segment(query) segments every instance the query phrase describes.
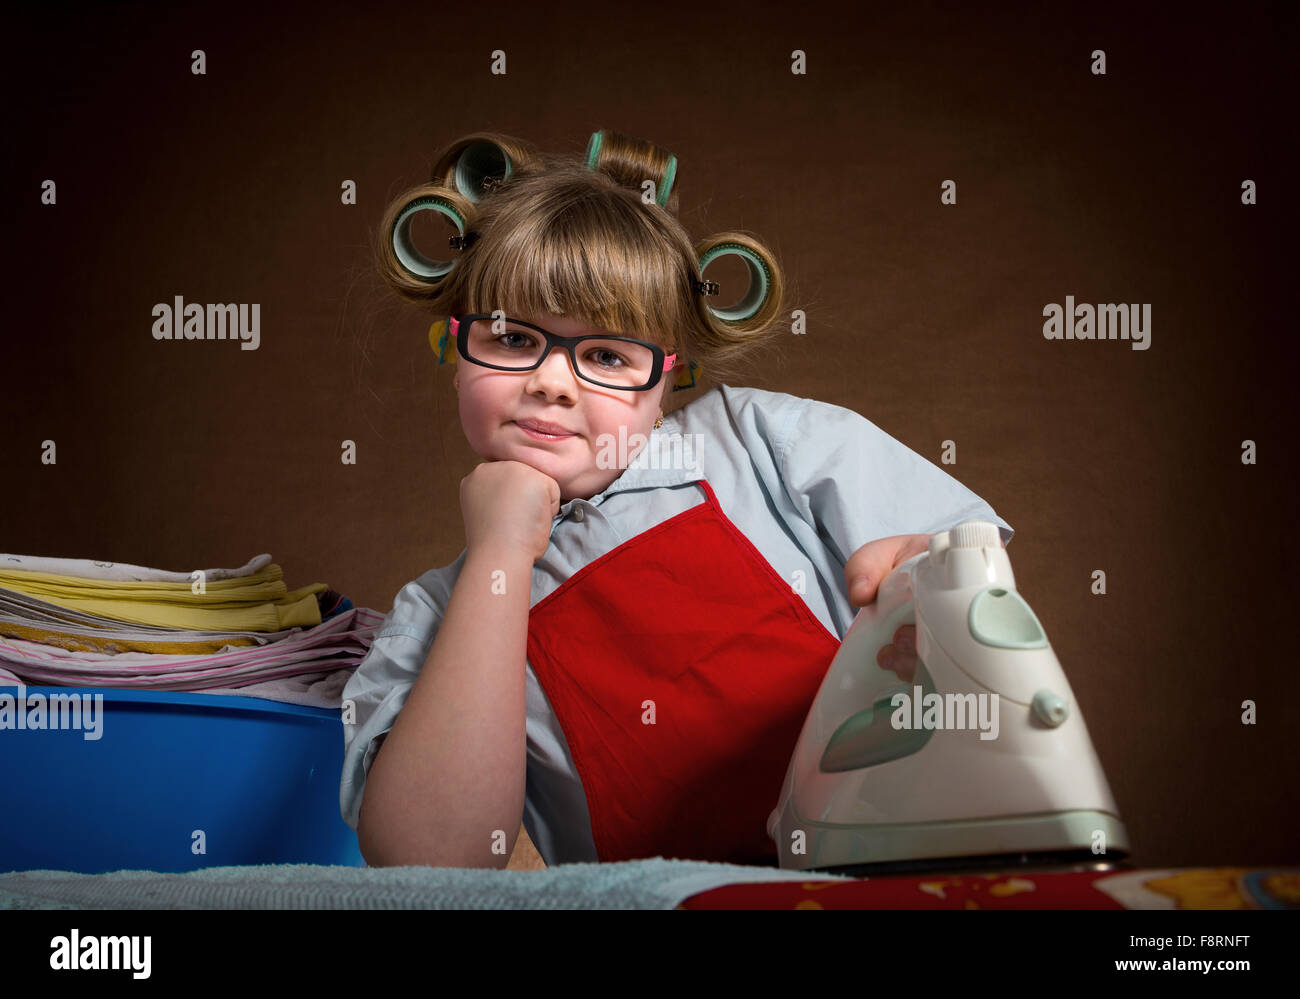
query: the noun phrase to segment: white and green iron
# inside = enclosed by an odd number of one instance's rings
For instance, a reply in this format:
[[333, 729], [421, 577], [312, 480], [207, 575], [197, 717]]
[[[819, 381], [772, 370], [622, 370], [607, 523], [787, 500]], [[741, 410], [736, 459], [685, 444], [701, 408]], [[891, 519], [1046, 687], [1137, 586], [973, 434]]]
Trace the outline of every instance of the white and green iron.
[[[783, 868], [860, 874], [1062, 867], [1103, 869], [1116, 866], [1129, 852], [1128, 837], [1073, 692], [1034, 612], [1016, 590], [1012, 569], [995, 524], [973, 519], [932, 537], [928, 551], [904, 562], [880, 585], [876, 601], [862, 609], [853, 621], [810, 709], [767, 830], [775, 841]], [[913, 676], [879, 666], [876, 658], [902, 625], [916, 623], [916, 662]]]

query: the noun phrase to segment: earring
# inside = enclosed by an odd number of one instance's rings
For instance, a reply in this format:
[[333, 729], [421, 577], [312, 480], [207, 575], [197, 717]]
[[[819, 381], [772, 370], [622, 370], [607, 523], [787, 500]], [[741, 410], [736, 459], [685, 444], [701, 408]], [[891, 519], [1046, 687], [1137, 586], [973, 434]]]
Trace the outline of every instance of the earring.
[[662, 412], [659, 417], [653, 426], [655, 430], [662, 427], [663, 421]]

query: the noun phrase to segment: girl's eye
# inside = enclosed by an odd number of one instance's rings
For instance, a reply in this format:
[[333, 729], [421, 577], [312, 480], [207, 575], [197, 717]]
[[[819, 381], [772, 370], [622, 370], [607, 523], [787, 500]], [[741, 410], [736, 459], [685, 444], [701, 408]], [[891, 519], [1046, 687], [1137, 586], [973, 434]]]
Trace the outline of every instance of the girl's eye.
[[592, 351], [590, 355], [597, 363], [603, 367], [615, 367], [626, 366], [626, 361], [622, 356], [611, 350], [600, 348]]
[[[507, 348], [519, 349], [528, 346], [532, 343], [532, 339], [529, 335], [519, 331], [508, 331], [496, 337], [498, 343]], [[522, 340], [525, 342], [518, 342]]]

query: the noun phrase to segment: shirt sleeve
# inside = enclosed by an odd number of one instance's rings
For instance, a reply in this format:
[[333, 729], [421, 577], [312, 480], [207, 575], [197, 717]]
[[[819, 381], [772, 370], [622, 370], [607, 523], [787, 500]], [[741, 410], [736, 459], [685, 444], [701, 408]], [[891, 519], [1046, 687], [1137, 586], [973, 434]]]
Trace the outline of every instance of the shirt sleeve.
[[343, 819], [356, 830], [365, 782], [384, 735], [391, 730], [427, 658], [466, 555], [464, 551], [455, 563], [445, 568], [431, 571], [404, 586], [397, 594], [393, 608], [376, 631], [369, 651], [342, 691], [345, 747], [340, 787], [340, 808]]
[[954, 478], [852, 410], [815, 400], [804, 399], [783, 439], [777, 442], [780, 469], [787, 494], [800, 513], [844, 564], [859, 547], [876, 539], [907, 534], [936, 534], [968, 519], [982, 519], [997, 523], [1004, 547], [1015, 531], [989, 504]]

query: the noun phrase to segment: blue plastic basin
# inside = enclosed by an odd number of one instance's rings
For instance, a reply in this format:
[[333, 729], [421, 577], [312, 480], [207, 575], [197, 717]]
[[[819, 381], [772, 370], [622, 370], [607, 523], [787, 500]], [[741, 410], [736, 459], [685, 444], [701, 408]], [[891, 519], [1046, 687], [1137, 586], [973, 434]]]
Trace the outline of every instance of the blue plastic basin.
[[[98, 874], [127, 868], [178, 873], [213, 866], [297, 863], [364, 866], [354, 831], [341, 818], [338, 799], [343, 753], [341, 712], [247, 697], [97, 688], [25, 687], [18, 707], [30, 710], [33, 695], [102, 695], [101, 738], [89, 741], [81, 729], [18, 730], [0, 727], [0, 871], [44, 869]], [[0, 695], [17, 696], [20, 688], [0, 686]]]

